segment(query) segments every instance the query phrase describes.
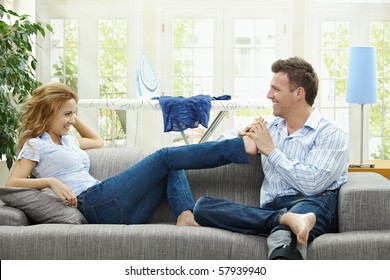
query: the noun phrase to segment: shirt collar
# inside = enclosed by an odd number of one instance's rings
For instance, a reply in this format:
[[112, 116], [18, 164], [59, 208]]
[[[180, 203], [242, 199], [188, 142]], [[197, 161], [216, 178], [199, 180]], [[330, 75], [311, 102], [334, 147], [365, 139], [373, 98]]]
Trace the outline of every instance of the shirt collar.
[[317, 129], [321, 120], [321, 115], [318, 109], [316, 108], [315, 107], [312, 113], [311, 113], [309, 117], [305, 123], [304, 127], [309, 127], [313, 129], [313, 130]]
[[[316, 108], [314, 108], [314, 109], [305, 123], [304, 126], [305, 127], [312, 128], [310, 129], [316, 130], [318, 127], [322, 117], [318, 109]], [[273, 124], [270, 125], [278, 126], [282, 125], [284, 128], [286, 125], [286, 123], [284, 119], [279, 117], [279, 118], [276, 119]]]
[[43, 132], [39, 137], [44, 140], [51, 140], [51, 139], [50, 135], [46, 132]]
[[[55, 144], [48, 132], [43, 132], [39, 137], [44, 140], [52, 143]], [[60, 137], [60, 141], [62, 144], [63, 146], [64, 144], [64, 137]]]

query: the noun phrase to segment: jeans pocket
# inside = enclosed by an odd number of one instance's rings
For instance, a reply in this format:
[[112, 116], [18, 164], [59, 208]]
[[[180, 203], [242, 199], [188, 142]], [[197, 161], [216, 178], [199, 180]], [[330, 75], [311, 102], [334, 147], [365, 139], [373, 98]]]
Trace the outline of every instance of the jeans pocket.
[[337, 205], [337, 193], [336, 193], [332, 191], [327, 191], [321, 194], [322, 200], [321, 206], [320, 206], [323, 210], [328, 212], [331, 215], [333, 215]]
[[123, 208], [120, 205], [116, 199], [113, 199], [91, 206], [96, 223], [105, 224], [123, 224], [124, 222]]

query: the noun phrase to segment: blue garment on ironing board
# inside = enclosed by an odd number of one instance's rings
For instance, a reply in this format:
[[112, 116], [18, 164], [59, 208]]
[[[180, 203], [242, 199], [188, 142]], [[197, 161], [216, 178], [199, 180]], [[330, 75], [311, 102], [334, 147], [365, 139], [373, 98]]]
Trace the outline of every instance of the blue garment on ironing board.
[[212, 97], [208, 95], [197, 95], [187, 98], [180, 96], [179, 97], [163, 96], [154, 99], [158, 99], [162, 109], [164, 124], [164, 132], [175, 131], [183, 131], [189, 128], [196, 128], [200, 124], [206, 128], [208, 127], [210, 113], [211, 103], [212, 100], [230, 100], [232, 96], [224, 95], [217, 97]]

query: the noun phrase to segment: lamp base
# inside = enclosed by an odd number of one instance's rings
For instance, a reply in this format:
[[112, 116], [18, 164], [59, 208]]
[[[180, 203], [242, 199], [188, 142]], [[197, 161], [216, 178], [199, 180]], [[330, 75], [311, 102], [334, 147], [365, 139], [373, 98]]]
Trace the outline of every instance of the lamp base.
[[373, 168], [375, 167], [375, 163], [371, 162], [360, 162], [356, 163], [350, 163], [349, 167], [354, 168]]

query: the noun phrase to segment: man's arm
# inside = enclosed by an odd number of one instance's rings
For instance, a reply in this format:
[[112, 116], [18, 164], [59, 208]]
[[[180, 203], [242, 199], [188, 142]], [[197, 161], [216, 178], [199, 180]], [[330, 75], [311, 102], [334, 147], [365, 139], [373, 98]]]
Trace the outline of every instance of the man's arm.
[[282, 149], [283, 151], [275, 146], [266, 125], [256, 125], [255, 128], [247, 132], [247, 133], [255, 142], [260, 152], [267, 157], [267, 161], [271, 166], [272, 172], [277, 174], [278, 180], [282, 180], [288, 185], [300, 192], [307, 195], [317, 194], [325, 190], [340, 178], [345, 171], [348, 165], [348, 143], [346, 135], [341, 129], [334, 127], [324, 129], [310, 144], [310, 150], [306, 150], [303, 143], [302, 145], [292, 143]]
[[298, 191], [306, 195], [313, 195], [322, 192], [338, 181], [342, 175], [347, 170], [348, 162], [348, 149], [347, 138], [344, 132], [340, 129], [329, 129], [327, 132], [320, 135], [313, 141], [313, 145], [307, 155], [303, 158], [294, 157], [294, 158], [289, 157], [276, 147], [268, 156], [268, 161], [279, 175], [281, 179]]

